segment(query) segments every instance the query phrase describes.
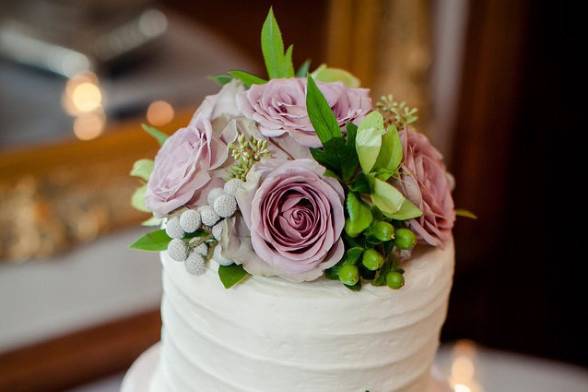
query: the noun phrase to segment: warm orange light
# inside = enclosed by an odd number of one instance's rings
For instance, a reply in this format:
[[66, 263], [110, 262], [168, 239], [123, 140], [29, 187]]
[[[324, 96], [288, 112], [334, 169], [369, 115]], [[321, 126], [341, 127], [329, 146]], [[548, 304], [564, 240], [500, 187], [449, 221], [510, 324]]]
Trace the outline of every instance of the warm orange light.
[[73, 127], [74, 133], [78, 139], [83, 140], [89, 140], [93, 139], [97, 137], [103, 132], [105, 124], [105, 116], [101, 113], [95, 112], [78, 116], [74, 121]]
[[456, 343], [454, 347], [449, 380], [454, 392], [483, 392], [483, 389], [476, 378], [476, 371], [475, 360], [477, 353], [477, 347], [472, 341], [463, 340]]
[[172, 106], [167, 102], [160, 100], [151, 103], [148, 108], [146, 116], [149, 123], [155, 126], [162, 126], [167, 124], [173, 120], [174, 116], [174, 110]]
[[89, 82], [84, 82], [74, 87], [71, 98], [73, 104], [78, 111], [83, 112], [89, 112], [93, 111], [97, 109], [101, 106], [102, 100], [102, 95], [100, 90], [97, 85]]
[[465, 356], [457, 356], [454, 360], [452, 364], [451, 375], [459, 375], [460, 379], [465, 380], [470, 380], [474, 378], [474, 374], [475, 370], [472, 358]]
[[64, 92], [63, 99], [63, 106], [67, 113], [72, 116], [76, 116], [83, 113], [87, 113], [99, 110], [102, 108], [103, 96], [96, 75], [89, 73], [82, 73], [74, 76], [67, 81]]

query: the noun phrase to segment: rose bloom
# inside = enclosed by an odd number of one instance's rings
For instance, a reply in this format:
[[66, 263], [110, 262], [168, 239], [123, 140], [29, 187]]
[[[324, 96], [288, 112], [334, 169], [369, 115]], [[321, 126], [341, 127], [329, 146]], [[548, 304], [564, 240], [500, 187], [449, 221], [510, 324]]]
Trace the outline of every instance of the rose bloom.
[[235, 116], [239, 114], [235, 101], [236, 95], [244, 89], [240, 83], [233, 82], [224, 86], [217, 95], [207, 96], [196, 112], [187, 128], [182, 128], [169, 137], [156, 155], [153, 171], [148, 181], [145, 199], [147, 208], [151, 210], [156, 217], [162, 217], [177, 209], [186, 205], [198, 204], [205, 197], [208, 190], [215, 186], [222, 186], [222, 182], [214, 172], [227, 160], [228, 154], [227, 139], [221, 130], [213, 127], [213, 121], [220, 116]]
[[[238, 94], [237, 103], [243, 115], [257, 122], [261, 133], [268, 137], [277, 137], [284, 134], [289, 134], [299, 143], [308, 147], [320, 147], [321, 143], [308, 117], [306, 106], [306, 79], [300, 78], [292, 78], [288, 79], [274, 79], [265, 84], [252, 86], [246, 91]], [[317, 82], [318, 86], [335, 114], [338, 124], [342, 127], [349, 122], [356, 122], [360, 120], [371, 110], [372, 106], [368, 89], [346, 87], [341, 82], [329, 83]]]
[[400, 178], [399, 183], [401, 190], [406, 197], [422, 210], [422, 216], [408, 221], [409, 227], [416, 233], [420, 240], [434, 246], [444, 246], [451, 238], [451, 232], [455, 219], [454, 203], [451, 194], [452, 182], [443, 162], [441, 153], [433, 146], [425, 135], [408, 129], [400, 132], [400, 137], [404, 152], [404, 160], [400, 168]]
[[276, 275], [297, 282], [313, 280], [319, 278], [325, 269], [334, 265], [343, 257], [344, 247], [341, 235], [344, 225], [344, 192], [337, 180], [324, 176], [325, 169], [312, 159], [283, 160], [269, 159], [255, 165], [248, 175], [244, 188], [237, 192], [237, 199], [246, 228], [231, 230], [233, 237], [222, 242], [223, 253], [240, 264], [251, 274], [269, 276]]

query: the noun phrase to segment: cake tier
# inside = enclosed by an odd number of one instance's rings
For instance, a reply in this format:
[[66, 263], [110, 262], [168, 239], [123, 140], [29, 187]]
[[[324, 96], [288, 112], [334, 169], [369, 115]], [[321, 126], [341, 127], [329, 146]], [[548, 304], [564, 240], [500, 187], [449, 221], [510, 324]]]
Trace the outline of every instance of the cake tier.
[[213, 266], [202, 276], [189, 275], [183, 265], [162, 254], [164, 291], [162, 306], [163, 331], [160, 362], [151, 385], [151, 392], [185, 391], [204, 392], [364, 392], [390, 392], [394, 391], [421, 392], [429, 389], [431, 364], [438, 345], [439, 332], [444, 320], [452, 281], [454, 257], [453, 243], [443, 249], [432, 249], [415, 255], [405, 267], [406, 286], [400, 290], [365, 285], [360, 292], [350, 291], [338, 282], [325, 280], [301, 284], [274, 278], [254, 277], [228, 290], [223, 288]]

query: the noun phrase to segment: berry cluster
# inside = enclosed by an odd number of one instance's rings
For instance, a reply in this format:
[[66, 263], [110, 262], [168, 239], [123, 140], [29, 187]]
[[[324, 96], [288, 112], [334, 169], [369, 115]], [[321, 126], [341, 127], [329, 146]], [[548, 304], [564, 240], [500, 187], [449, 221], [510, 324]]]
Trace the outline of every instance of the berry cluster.
[[178, 215], [172, 216], [166, 222], [165, 231], [171, 239], [168, 245], [167, 252], [172, 259], [184, 263], [187, 271], [196, 275], [204, 274], [206, 267], [206, 262], [212, 258], [220, 265], [229, 266], [234, 262], [222, 256], [221, 248], [218, 244], [221, 238], [224, 224], [224, 219], [229, 218], [235, 214], [237, 210], [236, 192], [243, 183], [238, 179], [231, 179], [221, 188], [215, 188], [210, 191], [207, 197], [208, 205], [201, 206], [196, 209], [186, 209]]

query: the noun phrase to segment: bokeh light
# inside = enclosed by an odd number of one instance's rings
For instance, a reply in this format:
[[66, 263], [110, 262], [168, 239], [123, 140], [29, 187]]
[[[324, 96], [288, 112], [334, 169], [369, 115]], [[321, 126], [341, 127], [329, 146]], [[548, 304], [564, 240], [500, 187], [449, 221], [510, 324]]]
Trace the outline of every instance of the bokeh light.
[[149, 123], [155, 126], [162, 126], [167, 124], [173, 120], [175, 113], [173, 107], [166, 101], [159, 100], [151, 103], [148, 107], [146, 116]]
[[97, 137], [103, 132], [105, 124], [105, 117], [103, 113], [97, 112], [93, 112], [91, 113], [83, 114], [75, 118], [73, 126], [74, 133], [77, 138], [81, 140], [89, 140], [93, 139]]

